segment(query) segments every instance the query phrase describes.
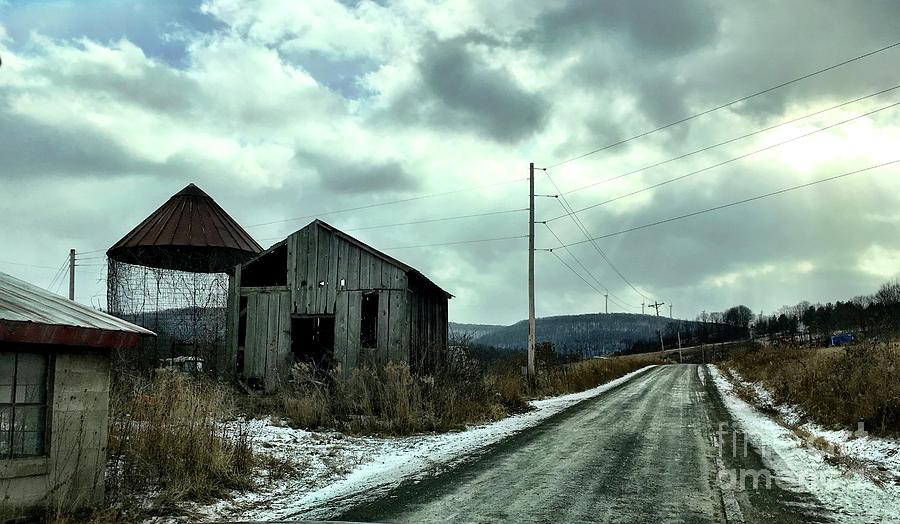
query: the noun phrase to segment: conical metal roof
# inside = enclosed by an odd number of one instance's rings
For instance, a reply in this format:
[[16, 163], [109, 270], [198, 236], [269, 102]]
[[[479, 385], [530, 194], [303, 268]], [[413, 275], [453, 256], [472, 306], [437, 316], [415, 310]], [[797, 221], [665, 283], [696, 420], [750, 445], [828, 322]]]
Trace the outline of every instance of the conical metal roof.
[[194, 184], [189, 184], [166, 202], [108, 250], [107, 255], [113, 260], [137, 265], [194, 272], [219, 272], [227, 270], [262, 251], [262, 247], [208, 195]]

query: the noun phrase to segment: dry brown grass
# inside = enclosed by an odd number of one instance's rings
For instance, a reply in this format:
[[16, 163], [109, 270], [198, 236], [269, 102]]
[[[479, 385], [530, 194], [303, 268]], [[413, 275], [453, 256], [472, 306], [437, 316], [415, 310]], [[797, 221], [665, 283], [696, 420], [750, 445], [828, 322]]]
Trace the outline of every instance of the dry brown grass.
[[268, 408], [283, 415], [294, 426], [308, 428], [333, 428], [357, 434], [379, 434], [402, 435], [426, 432], [459, 430], [468, 425], [492, 421], [529, 409], [526, 399], [582, 391], [617, 378], [647, 365], [662, 362], [655, 356], [631, 356], [618, 358], [588, 360], [569, 364], [542, 366], [534, 383], [528, 384], [517, 365], [497, 366], [487, 369], [474, 366], [430, 376], [413, 375], [406, 364], [390, 364], [378, 369], [356, 369], [347, 380], [332, 376], [323, 382], [309, 367], [299, 364], [293, 369], [292, 387], [278, 396], [278, 403]]
[[885, 343], [866, 342], [842, 348], [816, 349], [790, 347], [761, 349], [753, 348], [734, 352], [722, 365], [735, 370], [746, 380], [762, 383], [772, 394], [776, 403], [785, 403], [799, 406], [811, 420], [826, 426], [856, 430], [858, 421], [863, 421], [867, 431], [882, 434], [895, 434], [900, 432], [900, 346], [897, 342]]
[[603, 359], [590, 359], [559, 366], [548, 367], [538, 373], [535, 386], [532, 390], [532, 396], [548, 396], [579, 392], [603, 384], [649, 365], [658, 365], [668, 363], [656, 353], [635, 355]]
[[109, 463], [107, 484], [109, 496], [114, 500], [126, 501], [135, 493], [146, 493], [148, 489], [159, 492], [154, 503], [162, 508], [184, 500], [208, 502], [232, 489], [242, 489], [250, 486], [255, 461], [247, 434], [242, 429], [232, 429], [224, 422], [233, 412], [233, 402], [229, 389], [208, 380], [166, 370], [157, 370], [152, 379], [120, 380], [112, 392], [108, 455]]

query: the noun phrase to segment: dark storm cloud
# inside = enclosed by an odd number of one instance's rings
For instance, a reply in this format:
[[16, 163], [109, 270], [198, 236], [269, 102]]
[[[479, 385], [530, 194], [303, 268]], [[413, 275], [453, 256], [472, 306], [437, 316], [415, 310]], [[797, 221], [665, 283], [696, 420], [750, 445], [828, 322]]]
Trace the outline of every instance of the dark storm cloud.
[[147, 169], [149, 165], [133, 157], [132, 153], [126, 150], [112, 137], [89, 130], [40, 123], [2, 110], [0, 114], [0, 156], [3, 160], [2, 178], [26, 178], [48, 176], [80, 177], [87, 176], [111, 176]]
[[624, 2], [612, 0], [579, 0], [565, 3], [539, 17], [538, 25], [519, 36], [524, 40], [548, 45], [558, 52], [566, 52], [588, 40], [599, 38], [619, 37], [625, 39], [624, 46], [636, 50], [644, 57], [662, 58], [680, 55], [710, 43], [716, 35], [718, 24], [718, 10], [704, 2], [684, 0], [660, 2], [655, 0], [644, 0]]
[[515, 143], [542, 130], [549, 116], [549, 101], [534, 93], [528, 91], [503, 67], [492, 65], [481, 57], [470, 45], [497, 42], [484, 35], [472, 34], [464, 37], [434, 42], [425, 45], [418, 63], [419, 83], [393, 103], [390, 114], [382, 117], [398, 118], [402, 121], [426, 124], [437, 128], [450, 126], [455, 130], [472, 130], [502, 143]]
[[377, 161], [352, 160], [327, 156], [316, 152], [299, 152], [295, 161], [299, 165], [308, 164], [315, 168], [318, 174], [320, 187], [328, 193], [346, 194], [408, 192], [417, 190], [420, 186], [417, 179], [405, 171], [399, 163], [392, 161]]

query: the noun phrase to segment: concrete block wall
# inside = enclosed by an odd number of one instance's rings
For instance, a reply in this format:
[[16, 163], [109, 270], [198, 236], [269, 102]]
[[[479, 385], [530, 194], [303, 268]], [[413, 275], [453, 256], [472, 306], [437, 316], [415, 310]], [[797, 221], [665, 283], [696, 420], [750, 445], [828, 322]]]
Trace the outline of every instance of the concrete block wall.
[[67, 510], [94, 505], [103, 501], [108, 427], [111, 353], [107, 350], [96, 350], [84, 348], [54, 348], [50, 362], [50, 389], [48, 399], [48, 439], [47, 456], [27, 459], [0, 460], [0, 517], [38, 507]]

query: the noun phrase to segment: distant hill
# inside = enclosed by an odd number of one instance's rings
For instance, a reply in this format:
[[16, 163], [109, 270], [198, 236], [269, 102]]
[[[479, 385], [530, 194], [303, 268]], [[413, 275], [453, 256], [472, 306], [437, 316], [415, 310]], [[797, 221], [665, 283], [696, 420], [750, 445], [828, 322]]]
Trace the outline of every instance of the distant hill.
[[470, 334], [476, 338], [486, 335], [500, 329], [506, 328], [508, 326], [484, 324], [472, 324], [449, 322], [449, 328], [451, 332]]
[[[605, 354], [630, 349], [633, 343], [655, 340], [657, 336], [657, 326], [661, 325], [664, 333], [674, 330], [678, 324], [687, 329], [693, 322], [669, 319], [648, 315], [621, 313], [595, 314], [572, 315], [538, 318], [536, 322], [537, 342], [551, 342], [557, 351], [566, 352], [578, 352], [591, 355]], [[475, 343], [506, 349], [523, 349], [527, 347], [527, 321], [524, 320], [510, 326], [485, 326], [474, 339]], [[467, 324], [454, 324], [458, 326], [478, 326]]]

